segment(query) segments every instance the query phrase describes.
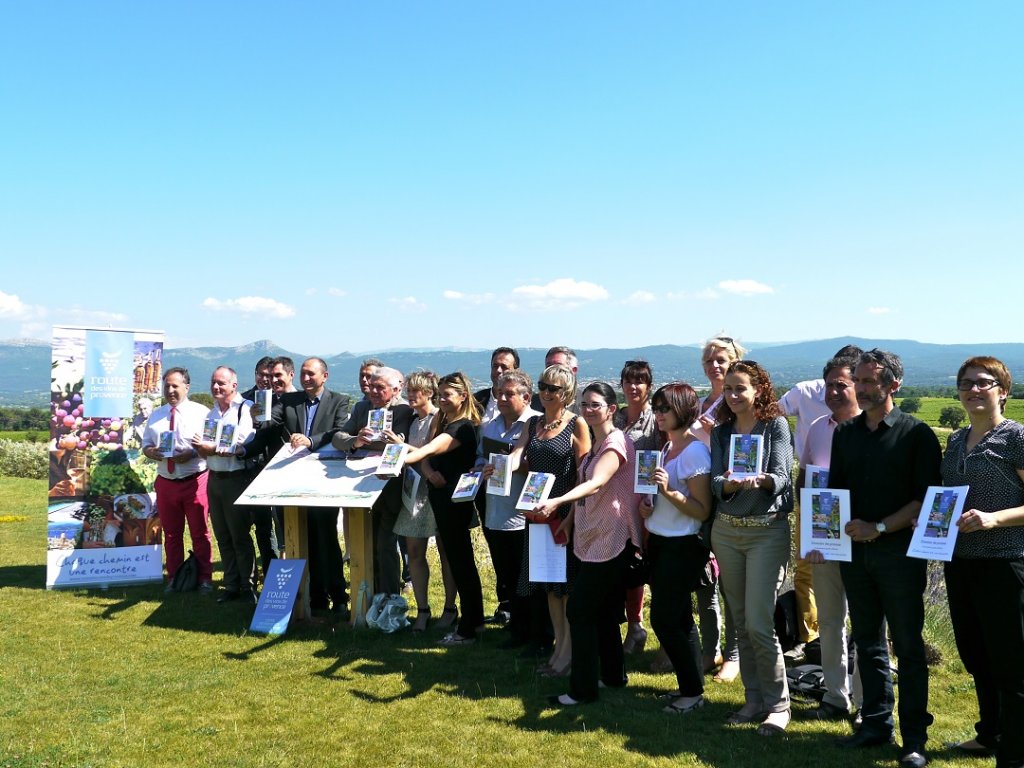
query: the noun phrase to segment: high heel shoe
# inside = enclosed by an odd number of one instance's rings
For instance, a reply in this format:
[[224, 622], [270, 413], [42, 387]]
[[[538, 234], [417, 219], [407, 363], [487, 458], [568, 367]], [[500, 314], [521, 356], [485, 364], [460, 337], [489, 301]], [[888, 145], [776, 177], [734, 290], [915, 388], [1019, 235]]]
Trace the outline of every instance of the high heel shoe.
[[435, 623], [435, 626], [439, 628], [447, 628], [455, 625], [458, 621], [458, 611], [456, 607], [448, 607], [446, 606], [440, 616]]
[[623, 645], [623, 652], [626, 654], [641, 653], [645, 647], [648, 636], [646, 629], [640, 623], [629, 623]]
[[418, 609], [415, 621], [413, 624], [411, 631], [415, 633], [421, 633], [425, 631], [431, 616], [431, 609], [428, 607]]

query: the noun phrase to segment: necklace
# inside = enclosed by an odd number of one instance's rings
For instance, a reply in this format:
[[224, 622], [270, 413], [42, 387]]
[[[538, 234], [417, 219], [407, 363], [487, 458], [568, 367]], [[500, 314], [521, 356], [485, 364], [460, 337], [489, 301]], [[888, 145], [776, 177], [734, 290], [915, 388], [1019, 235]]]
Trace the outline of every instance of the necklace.
[[557, 418], [551, 422], [544, 424], [541, 431], [549, 431], [554, 429], [561, 425], [564, 418], [565, 413], [565, 409], [562, 409]]

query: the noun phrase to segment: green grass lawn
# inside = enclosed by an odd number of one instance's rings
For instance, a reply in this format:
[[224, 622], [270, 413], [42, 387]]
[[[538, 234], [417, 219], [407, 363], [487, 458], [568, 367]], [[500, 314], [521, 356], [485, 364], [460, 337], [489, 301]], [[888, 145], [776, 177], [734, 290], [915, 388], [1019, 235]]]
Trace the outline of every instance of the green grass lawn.
[[[277, 640], [248, 634], [249, 613], [238, 605], [221, 606], [195, 593], [164, 597], [161, 586], [47, 592], [45, 586], [45, 481], [0, 479], [0, 659], [0, 766], [283, 766], [582, 766], [806, 766], [825, 762], [832, 768], [892, 763], [895, 753], [887, 748], [851, 755], [830, 744], [846, 727], [795, 721], [786, 737], [769, 742], [755, 735], [752, 728], [724, 726], [724, 717], [742, 703], [742, 685], [708, 683], [708, 706], [686, 717], [663, 715], [653, 694], [674, 688], [674, 677], [647, 673], [656, 646], [653, 635], [644, 654], [629, 660], [631, 684], [624, 690], [604, 692], [600, 703], [569, 712], [546, 709], [545, 696], [566, 691], [566, 681], [541, 679], [531, 663], [497, 647], [505, 633], [491, 629], [476, 646], [446, 650], [434, 645], [440, 632], [382, 634], [376, 631], [324, 626], [297, 628]], [[929, 636], [944, 645], [946, 660], [931, 676], [931, 708], [937, 720], [931, 732], [934, 754], [951, 766], [987, 766], [990, 761], [958, 759], [941, 753], [942, 742], [972, 736], [976, 710], [972, 687], [943, 634], [948, 624], [941, 608], [931, 614]], [[481, 549], [482, 576], [491, 577]], [[436, 592], [431, 596], [436, 612], [442, 600]], [[493, 608], [493, 589], [484, 588]], [[811, 705], [796, 703], [797, 714]]]

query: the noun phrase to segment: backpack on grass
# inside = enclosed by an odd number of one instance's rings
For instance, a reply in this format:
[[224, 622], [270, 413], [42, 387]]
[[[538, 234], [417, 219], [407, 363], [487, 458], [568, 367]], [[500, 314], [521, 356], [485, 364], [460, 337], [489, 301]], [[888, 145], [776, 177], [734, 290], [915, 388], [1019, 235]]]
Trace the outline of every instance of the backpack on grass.
[[176, 572], [170, 583], [171, 591], [180, 592], [195, 591], [198, 587], [199, 571], [198, 566], [198, 562], [192, 550], [190, 550], [189, 555]]

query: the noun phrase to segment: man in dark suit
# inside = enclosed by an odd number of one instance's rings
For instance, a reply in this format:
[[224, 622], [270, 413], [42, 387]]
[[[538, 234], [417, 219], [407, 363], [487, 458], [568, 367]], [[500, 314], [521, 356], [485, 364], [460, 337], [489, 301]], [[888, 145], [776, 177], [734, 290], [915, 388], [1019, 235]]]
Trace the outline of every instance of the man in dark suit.
[[474, 393], [474, 396], [481, 408], [482, 416], [481, 427], [498, 415], [496, 396], [497, 382], [501, 375], [510, 370], [518, 370], [520, 366], [520, 358], [518, 353], [515, 349], [508, 347], [498, 347], [492, 353], [490, 360], [490, 373], [491, 387], [484, 388]]
[[[405, 441], [416, 414], [408, 404], [400, 402], [403, 377], [399, 370], [380, 366], [371, 376], [367, 398], [356, 404], [349, 419], [333, 437], [332, 443], [335, 448], [346, 451], [361, 449], [372, 452], [381, 452], [386, 444], [398, 440]], [[396, 477], [389, 480], [372, 508], [372, 528], [374, 552], [374, 593], [398, 594], [402, 589], [401, 570], [397, 547], [397, 537], [393, 529], [401, 508], [401, 479]], [[392, 428], [380, 435], [367, 427], [370, 410], [386, 409], [392, 412]]]
[[[294, 450], [301, 448], [316, 450], [328, 444], [345, 423], [348, 412], [349, 396], [327, 390], [328, 366], [324, 360], [314, 357], [304, 361], [300, 370], [301, 391], [283, 394], [272, 407], [271, 420], [273, 426], [257, 430], [251, 442], [245, 446], [245, 457], [258, 455], [272, 443], [287, 444]], [[349, 611], [337, 528], [338, 508], [312, 507], [307, 509], [308, 521], [310, 604], [312, 610], [330, 609], [343, 616]]]

